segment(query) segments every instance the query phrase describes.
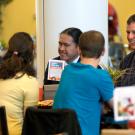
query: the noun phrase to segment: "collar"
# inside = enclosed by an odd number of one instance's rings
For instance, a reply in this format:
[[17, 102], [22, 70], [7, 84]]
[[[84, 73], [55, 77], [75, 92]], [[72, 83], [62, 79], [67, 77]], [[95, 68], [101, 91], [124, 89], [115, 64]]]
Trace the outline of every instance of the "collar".
[[80, 56], [78, 56], [75, 60], [74, 59], [72, 63], [77, 63], [79, 60]]
[[[77, 63], [79, 61], [80, 57], [79, 55], [78, 57], [71, 62], [70, 63]], [[65, 62], [65, 66], [69, 64], [69, 63]]]

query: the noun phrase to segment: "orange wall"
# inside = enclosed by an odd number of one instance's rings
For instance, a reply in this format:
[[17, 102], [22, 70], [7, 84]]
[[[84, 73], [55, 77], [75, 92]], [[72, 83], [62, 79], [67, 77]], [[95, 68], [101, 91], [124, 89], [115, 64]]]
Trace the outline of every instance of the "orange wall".
[[10, 37], [16, 32], [21, 31], [25, 31], [31, 34], [31, 35], [35, 35], [36, 31], [36, 22], [34, 18], [35, 12], [35, 0], [13, 0], [12, 2], [7, 5], [4, 9], [3, 14], [3, 25], [2, 23], [3, 28], [0, 37], [0, 39], [4, 40], [7, 43]]
[[[13, 33], [20, 31], [25, 31], [31, 34], [31, 35], [35, 35], [36, 31], [36, 22], [34, 18], [35, 12], [35, 0], [12, 0], [14, 1], [9, 4], [8, 4], [4, 10], [3, 15], [3, 29], [1, 33], [0, 38], [1, 39], [5, 40], [7, 42]], [[126, 21], [129, 16], [134, 13], [135, 13], [135, 0], [109, 0], [109, 2], [113, 5], [116, 10], [118, 14], [120, 27], [121, 32], [124, 43], [127, 43], [126, 36]]]
[[108, 0], [114, 7], [116, 10], [118, 15], [120, 28], [122, 36], [124, 43], [127, 43], [126, 34], [126, 21], [131, 14], [135, 14], [135, 0]]

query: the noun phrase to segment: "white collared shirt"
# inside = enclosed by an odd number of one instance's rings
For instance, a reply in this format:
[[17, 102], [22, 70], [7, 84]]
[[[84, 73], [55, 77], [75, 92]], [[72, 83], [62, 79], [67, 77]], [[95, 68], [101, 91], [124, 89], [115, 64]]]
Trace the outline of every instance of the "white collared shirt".
[[74, 59], [72, 63], [77, 63], [80, 57], [79, 55], [75, 60]]
[[[79, 55], [78, 57], [71, 62], [72, 63], [77, 63], [80, 57]], [[68, 65], [67, 61], [66, 63], [65, 61], [65, 66]]]

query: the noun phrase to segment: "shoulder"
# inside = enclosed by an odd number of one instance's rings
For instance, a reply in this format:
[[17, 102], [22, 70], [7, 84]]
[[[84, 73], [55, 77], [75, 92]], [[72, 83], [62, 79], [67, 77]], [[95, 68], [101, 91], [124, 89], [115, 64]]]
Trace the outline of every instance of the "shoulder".
[[80, 72], [81, 68], [80, 64], [78, 63], [71, 63], [65, 66], [63, 71], [62, 74], [76, 73]]
[[105, 69], [97, 69], [98, 72], [102, 75], [110, 76], [109, 72]]
[[65, 66], [63, 72], [68, 71], [66, 70], [71, 70], [73, 67], [73, 65], [71, 64], [69, 64]]
[[126, 61], [127, 60], [131, 57], [135, 56], [135, 51], [132, 52], [125, 56], [124, 60]]
[[111, 76], [108, 71], [102, 69], [98, 69], [99, 78], [102, 83], [104, 82], [105, 83], [111, 83], [112, 85], [113, 81], [112, 79]]
[[60, 60], [60, 56], [56, 56], [58, 57], [51, 58], [54, 60]]
[[132, 52], [125, 56], [125, 57], [120, 64], [120, 69], [122, 69], [130, 67], [130, 66], [133, 61], [134, 56], [135, 58], [135, 51]]
[[79, 62], [75, 63], [71, 63], [66, 66], [65, 67], [65, 71], [67, 69], [71, 69], [75, 70], [78, 69], [76, 70], [80, 69], [81, 71], [82, 68], [86, 68], [87, 66], [83, 64], [82, 64]]
[[37, 95], [39, 88], [39, 84], [36, 78], [32, 76], [28, 76], [27, 74], [24, 75], [20, 78], [15, 80], [18, 80], [18, 85], [23, 92], [24, 90], [24, 93], [28, 93], [32, 94], [32, 95], [36, 93]]
[[102, 72], [100, 72], [99, 81], [100, 85], [98, 85], [98, 88], [100, 92], [101, 96], [104, 101], [109, 101], [113, 96], [114, 84], [112, 79], [110, 75], [106, 70], [102, 70]]
[[16, 79], [17, 81], [23, 84], [32, 85], [34, 86], [38, 84], [38, 82], [36, 78], [37, 77], [30, 76], [26, 74], [23, 75], [23, 76], [18, 79]]

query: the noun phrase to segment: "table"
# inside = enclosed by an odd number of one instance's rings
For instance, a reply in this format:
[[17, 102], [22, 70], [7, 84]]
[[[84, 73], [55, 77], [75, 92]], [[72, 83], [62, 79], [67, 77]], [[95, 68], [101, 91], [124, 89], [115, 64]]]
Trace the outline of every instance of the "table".
[[135, 130], [131, 129], [104, 129], [103, 128], [102, 133], [101, 135], [135, 135]]

